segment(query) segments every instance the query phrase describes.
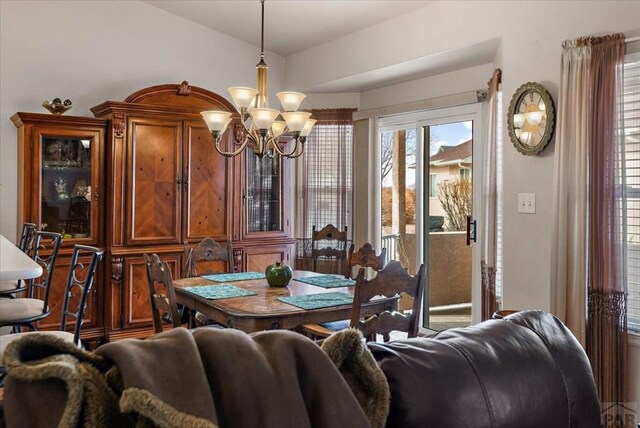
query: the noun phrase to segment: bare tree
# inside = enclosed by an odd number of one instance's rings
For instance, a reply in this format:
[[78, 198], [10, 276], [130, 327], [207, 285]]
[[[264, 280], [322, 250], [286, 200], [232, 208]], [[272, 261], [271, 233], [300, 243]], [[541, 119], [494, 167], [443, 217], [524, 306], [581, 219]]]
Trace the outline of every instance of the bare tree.
[[[385, 177], [391, 172], [393, 165], [392, 155], [394, 131], [381, 132], [381, 179], [384, 183]], [[415, 156], [416, 150], [416, 134], [415, 129], [407, 129], [406, 136], [406, 150], [405, 157], [411, 157]]]
[[445, 212], [446, 216], [445, 229], [449, 231], [462, 231], [466, 230], [467, 215], [471, 213], [472, 203], [472, 188], [470, 180], [462, 180], [457, 178], [441, 182], [437, 186], [437, 196]]
[[[392, 171], [392, 159], [393, 137], [394, 131], [381, 132], [381, 179], [384, 183], [385, 178]], [[406, 138], [406, 157], [415, 157], [416, 151], [416, 129], [407, 129]], [[438, 140], [437, 134], [430, 134], [430, 142], [432, 143]]]

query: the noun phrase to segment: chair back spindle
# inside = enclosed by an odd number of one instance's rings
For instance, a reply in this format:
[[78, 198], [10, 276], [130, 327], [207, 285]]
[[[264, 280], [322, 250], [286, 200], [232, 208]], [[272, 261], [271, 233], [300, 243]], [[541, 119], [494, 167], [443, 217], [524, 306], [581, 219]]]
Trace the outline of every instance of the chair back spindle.
[[[345, 226], [343, 231], [338, 230], [334, 225], [328, 224], [318, 231], [314, 225], [312, 229], [312, 251], [313, 271], [318, 273], [318, 260], [346, 264], [347, 254], [347, 227]], [[340, 265], [339, 269], [334, 269], [335, 273], [345, 272], [344, 265]]]
[[30, 223], [24, 223], [23, 225], [20, 239], [18, 243], [18, 247], [23, 253], [29, 254], [32, 248], [35, 235], [37, 228], [36, 224]]
[[43, 269], [43, 275], [38, 278], [29, 279], [28, 292], [28, 298], [34, 298], [36, 289], [44, 290], [42, 298], [43, 304], [43, 313], [48, 312], [49, 310], [48, 302], [50, 293], [50, 286], [52, 279], [58, 252], [62, 242], [63, 238], [61, 234], [53, 232], [37, 231], [33, 241], [33, 259], [36, 263], [40, 264]]
[[[178, 311], [177, 303], [171, 270], [167, 262], [160, 260], [157, 254], [148, 255], [144, 254], [147, 273], [154, 329], [157, 334], [163, 331], [162, 324], [163, 320], [171, 323], [175, 327], [180, 327], [181, 323]], [[164, 295], [158, 288], [156, 284], [164, 287]]]
[[205, 274], [214, 273], [214, 271], [208, 271], [199, 273], [197, 267], [198, 262], [209, 261], [220, 261], [224, 262], [224, 272], [216, 272], [219, 273], [230, 273], [234, 271], [233, 264], [233, 250], [231, 241], [227, 241], [225, 245], [221, 245], [212, 238], [205, 238], [193, 248], [189, 247], [188, 243], [185, 243], [185, 263], [183, 268], [182, 277], [185, 278], [198, 276], [200, 274]]
[[[66, 282], [63, 306], [62, 311], [61, 330], [66, 332], [67, 324], [71, 319], [75, 320], [74, 333], [74, 344], [79, 345], [81, 329], [84, 322], [84, 313], [86, 309], [87, 302], [87, 298], [95, 282], [95, 274], [99, 263], [102, 259], [104, 254], [102, 250], [94, 247], [82, 245], [75, 245], [72, 255], [69, 271]], [[77, 306], [74, 311], [69, 309], [70, 302], [76, 290], [78, 290], [79, 301]], [[85, 256], [90, 256], [89, 260], [87, 264], [82, 263], [79, 259]]]

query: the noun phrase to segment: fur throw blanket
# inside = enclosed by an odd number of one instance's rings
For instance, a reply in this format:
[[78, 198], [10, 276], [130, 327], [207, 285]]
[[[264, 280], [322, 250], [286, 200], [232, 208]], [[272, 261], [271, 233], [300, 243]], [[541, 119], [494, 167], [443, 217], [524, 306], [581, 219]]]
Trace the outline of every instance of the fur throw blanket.
[[144, 340], [124, 340], [103, 345], [94, 353], [84, 351], [51, 335], [43, 334], [29, 335], [7, 346], [3, 359], [8, 375], [5, 381], [5, 416], [8, 427], [53, 426], [65, 427], [96, 426], [140, 427], [152, 426], [165, 427], [333, 427], [347, 424], [351, 427], [384, 427], [389, 407], [389, 389], [384, 375], [363, 343], [361, 335], [355, 330], [340, 332], [325, 341], [322, 348], [299, 334], [287, 331], [269, 331], [248, 335], [239, 331], [204, 328], [189, 331], [179, 327]]

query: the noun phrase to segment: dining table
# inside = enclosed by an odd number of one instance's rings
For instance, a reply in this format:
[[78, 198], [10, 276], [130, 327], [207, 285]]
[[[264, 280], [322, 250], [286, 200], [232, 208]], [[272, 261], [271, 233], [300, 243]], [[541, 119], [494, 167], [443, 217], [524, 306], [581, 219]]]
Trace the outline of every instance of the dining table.
[[[293, 296], [306, 296], [327, 293], [347, 294], [353, 297], [355, 286], [348, 286], [327, 288], [303, 282], [306, 278], [323, 275], [315, 272], [294, 270], [292, 280], [284, 287], [271, 287], [264, 277], [253, 279], [227, 282], [223, 285], [232, 285], [254, 294], [213, 300], [190, 291], [194, 287], [221, 285], [204, 277], [193, 277], [173, 280], [177, 302], [192, 311], [198, 311], [208, 318], [222, 325], [249, 333], [266, 330], [281, 329], [293, 329], [307, 323], [324, 323], [351, 318], [352, 302], [314, 309], [303, 309], [278, 299]], [[382, 313], [386, 310], [397, 310], [399, 296], [388, 298], [382, 297], [363, 304], [360, 315], [365, 316]]]
[[17, 280], [36, 278], [41, 276], [43, 272], [42, 267], [21, 250], [14, 244], [4, 236], [0, 234], [0, 281]]

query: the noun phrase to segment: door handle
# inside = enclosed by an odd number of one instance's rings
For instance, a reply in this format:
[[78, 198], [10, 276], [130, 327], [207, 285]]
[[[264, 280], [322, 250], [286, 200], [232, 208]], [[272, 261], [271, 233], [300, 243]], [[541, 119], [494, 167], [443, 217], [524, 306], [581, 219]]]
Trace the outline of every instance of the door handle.
[[[471, 244], [472, 239], [474, 243], [477, 242], [477, 222], [476, 220], [472, 220], [472, 216], [467, 214], [466, 242], [467, 247]], [[471, 231], [473, 225], [473, 236], [471, 232]]]

